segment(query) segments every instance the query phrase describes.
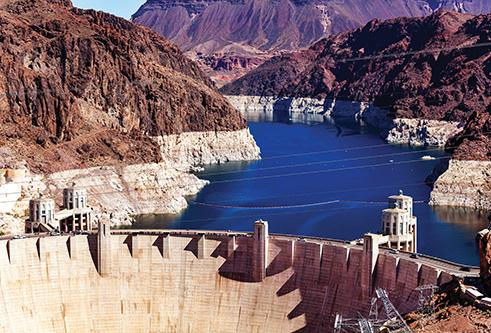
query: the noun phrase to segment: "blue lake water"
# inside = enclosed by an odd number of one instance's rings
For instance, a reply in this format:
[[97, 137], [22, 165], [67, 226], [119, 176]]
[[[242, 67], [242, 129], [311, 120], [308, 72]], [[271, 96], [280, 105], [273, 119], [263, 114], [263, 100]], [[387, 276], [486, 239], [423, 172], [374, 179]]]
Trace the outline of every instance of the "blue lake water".
[[[455, 208], [432, 208], [425, 202], [429, 199], [430, 187], [425, 184], [425, 180], [439, 161], [449, 157], [443, 151], [433, 148], [416, 148], [386, 144], [378, 132], [349, 122], [300, 123], [259, 121], [250, 123], [251, 131], [261, 149], [263, 160], [253, 162], [229, 163], [207, 167], [198, 176], [211, 182], [195, 197], [189, 198], [190, 206], [180, 216], [139, 216], [132, 228], [164, 228], [251, 231], [254, 220], [261, 219], [269, 221], [270, 232], [324, 237], [350, 240], [362, 237], [363, 233], [380, 231], [381, 210], [386, 207], [387, 197], [402, 190], [416, 201], [414, 212], [418, 219], [418, 252], [466, 264], [478, 265], [479, 259], [474, 240], [476, 232], [487, 226], [486, 213]], [[425, 161], [420, 158], [426, 155], [434, 156], [435, 160]]]

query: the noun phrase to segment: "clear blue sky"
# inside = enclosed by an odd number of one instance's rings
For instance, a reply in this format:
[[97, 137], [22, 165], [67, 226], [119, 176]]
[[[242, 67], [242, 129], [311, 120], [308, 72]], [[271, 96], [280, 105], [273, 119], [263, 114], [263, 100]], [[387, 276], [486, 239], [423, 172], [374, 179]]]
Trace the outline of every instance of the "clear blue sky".
[[100, 10], [119, 16], [129, 19], [146, 0], [72, 0], [73, 5], [80, 8]]

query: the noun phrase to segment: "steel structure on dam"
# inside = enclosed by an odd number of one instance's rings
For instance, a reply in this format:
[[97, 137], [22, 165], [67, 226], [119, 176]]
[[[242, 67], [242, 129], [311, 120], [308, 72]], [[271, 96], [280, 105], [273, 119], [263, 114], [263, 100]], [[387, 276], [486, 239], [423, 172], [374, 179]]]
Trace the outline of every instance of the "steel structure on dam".
[[367, 240], [364, 245], [334, 240], [268, 234], [267, 223], [257, 222], [253, 233], [156, 230], [145, 231], [127, 230], [112, 230], [101, 224], [99, 234], [70, 236], [38, 237], [0, 240], [0, 332], [157, 332], [331, 332], [336, 312], [348, 316], [368, 314], [371, 298], [378, 287], [387, 290], [394, 305], [402, 313], [414, 309], [418, 303], [418, 294], [414, 289], [421, 285], [440, 285], [452, 280], [454, 275], [475, 275], [476, 271], [462, 272], [458, 265], [431, 258], [411, 258], [409, 253], [392, 254], [389, 249], [372, 248]]

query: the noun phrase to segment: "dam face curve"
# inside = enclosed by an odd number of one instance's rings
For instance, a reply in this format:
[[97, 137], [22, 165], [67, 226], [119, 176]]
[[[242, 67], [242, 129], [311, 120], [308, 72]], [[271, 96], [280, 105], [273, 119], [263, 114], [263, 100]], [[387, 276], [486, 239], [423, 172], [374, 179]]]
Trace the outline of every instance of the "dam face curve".
[[[422, 284], [443, 284], [452, 280], [451, 270], [456, 269], [448, 264], [448, 273], [435, 267], [447, 264], [429, 260], [422, 263], [381, 251], [376, 262], [372, 265], [364, 247], [340, 241], [315, 239], [301, 239], [291, 236], [267, 235], [267, 239], [262, 239], [258, 234], [192, 231], [113, 231], [101, 240], [100, 235], [41, 237], [0, 241], [0, 332], [128, 332], [328, 332], [332, 330], [335, 313], [340, 313], [344, 316], [355, 316], [359, 313], [367, 314], [371, 295], [378, 286], [387, 290], [394, 305], [402, 312], [413, 310], [419, 297], [413, 289]], [[257, 273], [263, 269], [264, 277]]]

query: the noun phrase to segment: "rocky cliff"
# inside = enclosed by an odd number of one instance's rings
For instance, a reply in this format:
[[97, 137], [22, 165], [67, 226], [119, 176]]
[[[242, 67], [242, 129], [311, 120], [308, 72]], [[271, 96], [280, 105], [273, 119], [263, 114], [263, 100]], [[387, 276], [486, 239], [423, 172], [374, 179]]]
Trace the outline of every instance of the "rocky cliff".
[[[117, 166], [116, 171], [133, 164], [141, 165], [161, 163], [171, 175], [173, 167], [185, 172], [195, 165], [241, 159], [258, 158], [259, 151], [246, 127], [245, 119], [218, 92], [209, 78], [172, 43], [148, 29], [105, 13], [73, 8], [69, 0], [0, 0], [0, 152], [2, 168], [13, 170], [25, 169], [24, 160], [29, 171], [45, 175], [70, 169], [79, 170], [101, 166]], [[194, 194], [203, 184], [193, 175], [195, 184], [192, 190], [177, 195], [182, 208], [183, 195]], [[169, 146], [182, 147], [173, 154], [165, 154]], [[176, 164], [189, 152], [194, 153], [183, 163]], [[22, 194], [25, 179], [18, 182]], [[170, 195], [173, 187], [167, 184], [166, 190]], [[134, 173], [145, 173], [143, 167]], [[57, 189], [48, 187], [54, 194]]]
[[150, 27], [175, 42], [192, 56], [198, 59], [213, 57], [235, 64], [233, 68], [226, 69], [214, 62], [202, 62], [221, 83], [234, 78], [256, 66], [256, 62], [249, 60], [254, 58], [260, 61], [276, 52], [286, 50], [295, 50], [309, 46], [323, 37], [357, 28], [376, 18], [385, 19], [398, 17], [425, 16], [441, 8], [476, 14], [491, 12], [491, 3], [485, 0], [395, 0], [391, 1], [381, 0], [344, 0], [340, 1], [326, 0], [286, 0], [276, 1], [254, 0], [148, 0], [133, 16], [133, 21]]
[[483, 285], [487, 293], [491, 295], [491, 229], [485, 229], [479, 232], [476, 239], [480, 254], [480, 259], [481, 277]]
[[491, 211], [491, 161], [483, 161], [459, 160], [455, 158], [449, 161], [448, 165], [442, 174], [438, 177], [433, 185], [433, 190], [431, 193], [430, 203], [435, 205], [472, 207], [472, 208]]

